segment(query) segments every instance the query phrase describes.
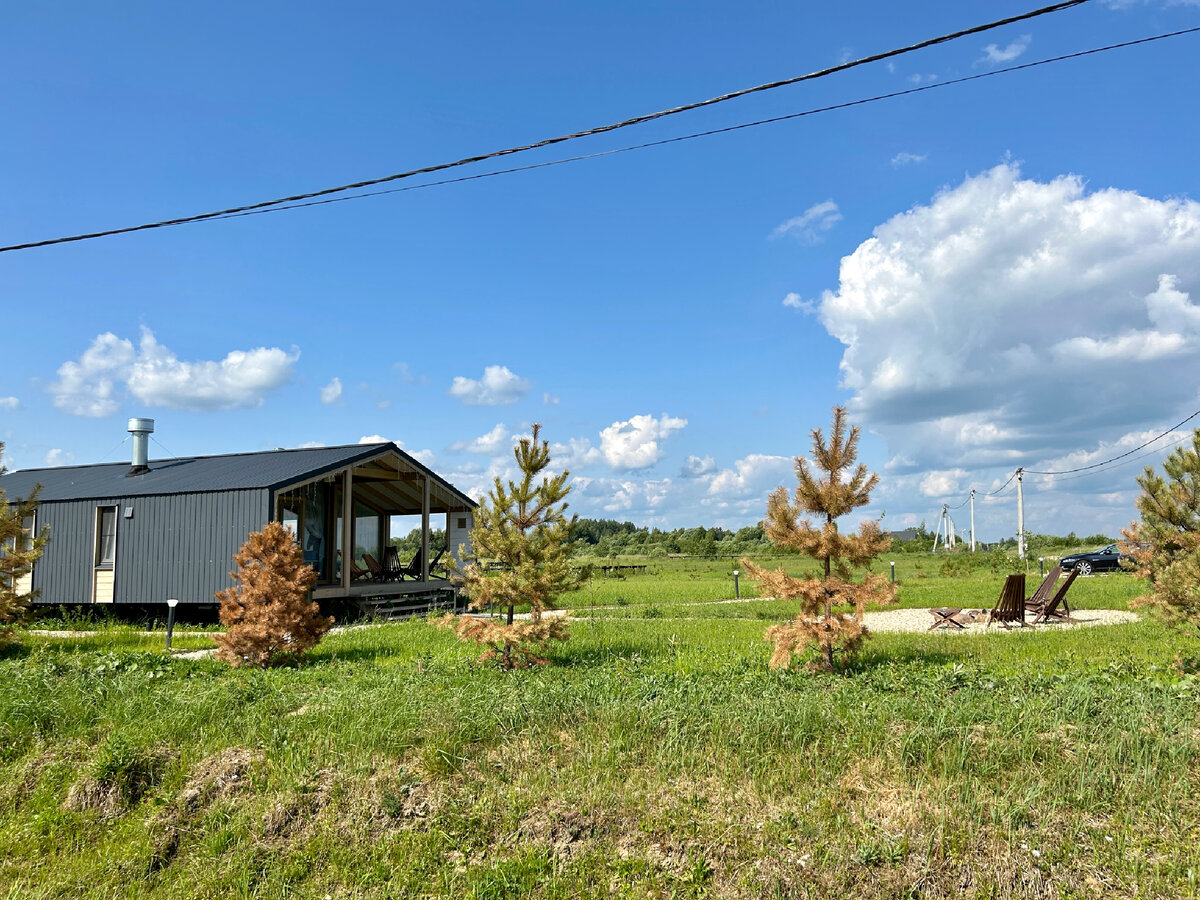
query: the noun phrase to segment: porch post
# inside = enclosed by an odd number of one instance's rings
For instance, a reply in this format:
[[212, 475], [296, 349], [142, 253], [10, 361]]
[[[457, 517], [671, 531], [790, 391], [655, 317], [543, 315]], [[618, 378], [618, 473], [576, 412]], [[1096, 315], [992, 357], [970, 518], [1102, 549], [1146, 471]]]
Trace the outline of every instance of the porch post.
[[349, 593], [351, 574], [351, 563], [353, 556], [353, 508], [352, 495], [353, 479], [352, 468], [348, 468], [344, 474], [343, 481], [342, 526], [342, 540], [341, 585], [344, 592]]
[[423, 484], [422, 497], [422, 551], [421, 582], [429, 582], [429, 565], [430, 561], [429, 552], [430, 508], [430, 477], [426, 474], [422, 480]]

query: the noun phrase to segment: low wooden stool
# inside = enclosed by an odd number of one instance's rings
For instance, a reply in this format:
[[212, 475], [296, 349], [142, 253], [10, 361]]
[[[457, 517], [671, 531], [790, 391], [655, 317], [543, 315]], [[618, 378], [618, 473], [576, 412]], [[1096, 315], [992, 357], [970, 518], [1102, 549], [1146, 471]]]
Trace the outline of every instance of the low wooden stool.
[[952, 626], [961, 630], [965, 630], [964, 626], [953, 617], [962, 612], [962, 608], [953, 608], [943, 607], [941, 608], [932, 608], [929, 610], [934, 619], [933, 623], [927, 631], [932, 631], [939, 628], [947, 628]]

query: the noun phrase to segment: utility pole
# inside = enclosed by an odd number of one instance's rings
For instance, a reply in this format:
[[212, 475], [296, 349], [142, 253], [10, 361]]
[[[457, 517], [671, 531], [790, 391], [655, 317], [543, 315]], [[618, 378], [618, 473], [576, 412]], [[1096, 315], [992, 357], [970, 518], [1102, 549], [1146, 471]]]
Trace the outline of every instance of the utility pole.
[[955, 526], [949, 514], [948, 505], [944, 503], [939, 515], [937, 527], [935, 531], [935, 540], [932, 552], [936, 552], [940, 540], [943, 550], [948, 551], [956, 546], [956, 539]]
[[1025, 557], [1025, 548], [1023, 504], [1023, 492], [1022, 488], [1023, 478], [1023, 468], [1016, 469], [1017, 487], [1017, 501], [1018, 523], [1017, 527], [1018, 535], [1018, 556], [1022, 561]]
[[976, 549], [975, 529], [974, 506], [974, 500], [976, 491], [973, 487], [970, 492], [970, 550], [973, 554]]

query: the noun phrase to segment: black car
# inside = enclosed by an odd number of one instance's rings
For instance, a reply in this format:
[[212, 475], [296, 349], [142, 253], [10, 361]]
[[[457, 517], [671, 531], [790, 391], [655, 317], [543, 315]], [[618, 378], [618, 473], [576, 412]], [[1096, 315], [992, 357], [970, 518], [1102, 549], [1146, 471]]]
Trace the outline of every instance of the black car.
[[1119, 552], [1116, 544], [1111, 544], [1101, 549], [1091, 552], [1073, 554], [1062, 558], [1059, 563], [1064, 571], [1077, 570], [1081, 576], [1089, 575], [1095, 572], [1121, 570], [1120, 562], [1123, 557]]

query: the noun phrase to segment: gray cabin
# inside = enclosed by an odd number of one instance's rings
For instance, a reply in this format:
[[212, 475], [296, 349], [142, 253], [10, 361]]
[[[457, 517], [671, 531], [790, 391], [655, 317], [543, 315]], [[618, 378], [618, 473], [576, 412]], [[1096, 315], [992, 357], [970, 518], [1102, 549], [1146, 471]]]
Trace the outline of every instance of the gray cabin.
[[[319, 601], [416, 596], [449, 589], [449, 581], [430, 572], [442, 549], [430, 546], [430, 530], [444, 523], [448, 555], [458, 558], [460, 547], [468, 545], [476, 503], [391, 442], [158, 460], [148, 460], [145, 445], [154, 422], [133, 418], [129, 430], [134, 434], [133, 463], [112, 463], [15, 471], [0, 477], [0, 487], [10, 501], [28, 496], [40, 483], [36, 514], [28, 529], [50, 528], [50, 541], [24, 587], [39, 591], [40, 604], [162, 604], [171, 597], [181, 604], [214, 604], [214, 592], [231, 586], [232, 557], [250, 534], [277, 520], [292, 530], [319, 578], [312, 594]], [[398, 559], [389, 539], [392, 516], [420, 516], [421, 547], [411, 559]], [[345, 547], [354, 548], [348, 565], [343, 563]]]

